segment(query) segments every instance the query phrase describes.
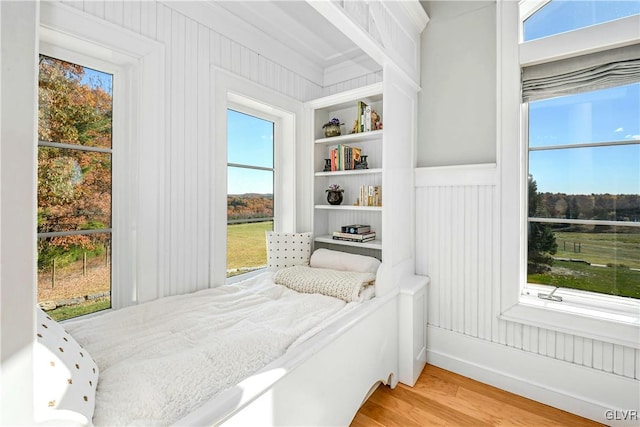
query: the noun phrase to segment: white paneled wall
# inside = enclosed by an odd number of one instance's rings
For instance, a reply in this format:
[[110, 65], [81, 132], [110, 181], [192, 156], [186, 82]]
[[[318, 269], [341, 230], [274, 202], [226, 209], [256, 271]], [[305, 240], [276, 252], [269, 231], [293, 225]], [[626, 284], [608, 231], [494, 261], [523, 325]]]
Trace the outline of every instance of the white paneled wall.
[[420, 188], [417, 193], [417, 235], [430, 237], [418, 239], [417, 247], [419, 260], [426, 259], [426, 264], [420, 264], [419, 274], [427, 273], [431, 278], [431, 291], [428, 316], [429, 324], [473, 336], [495, 340], [499, 338], [497, 322], [491, 316], [496, 302], [492, 300], [492, 292], [480, 292], [491, 288], [494, 278], [494, 272], [491, 266], [499, 251], [493, 244], [493, 208], [496, 189], [488, 185], [462, 185], [460, 186], [441, 186]]
[[329, 86], [325, 86], [323, 89], [323, 96], [327, 96], [346, 91], [382, 82], [383, 80], [383, 72], [379, 71], [365, 76], [349, 80]]
[[88, 1], [62, 1], [67, 5], [146, 37], [161, 42], [164, 46], [165, 70], [165, 97], [160, 101], [165, 104], [164, 139], [157, 141], [161, 170], [157, 187], [147, 189], [159, 194], [158, 248], [144, 248], [156, 252], [159, 283], [156, 290], [143, 294], [156, 297], [187, 292], [208, 287], [210, 283], [211, 240], [226, 238], [214, 235], [211, 225], [213, 193], [218, 190], [213, 183], [211, 165], [214, 143], [211, 112], [212, 81], [211, 64], [297, 100], [304, 101], [337, 92], [381, 81], [382, 72], [323, 88], [281, 65], [276, 63], [207, 26], [202, 20], [195, 20], [172, 8], [170, 2], [126, 0]]
[[480, 165], [476, 167], [421, 168], [416, 171], [416, 256], [417, 274], [428, 275], [431, 279], [429, 290], [428, 322], [429, 326], [504, 345], [525, 351], [629, 378], [640, 379], [640, 351], [628, 347], [506, 321], [498, 319], [500, 313], [499, 260], [499, 211], [495, 168]]
[[164, 139], [156, 142], [163, 161], [158, 166], [162, 171], [157, 187], [148, 189], [160, 194], [158, 232], [159, 238], [158, 247], [147, 249], [157, 251], [159, 280], [156, 297], [187, 292], [208, 287], [210, 282], [211, 239], [219, 239], [225, 236], [212, 236], [211, 217], [211, 199], [216, 190], [212, 178], [211, 164], [213, 137], [211, 107], [212, 84], [210, 73], [212, 64], [298, 100], [322, 96], [321, 88], [266, 58], [161, 3], [150, 1], [92, 1], [63, 3], [163, 43], [165, 51], [165, 98], [159, 101], [165, 103]]
[[[172, 9], [170, 2], [160, 3], [154, 1], [122, 0], [88, 0], [86, 1], [61, 1], [63, 3], [145, 36], [167, 43], [167, 63], [175, 63], [175, 68], [183, 70], [196, 64], [187, 60], [185, 51], [191, 49], [198, 53], [198, 59], [205, 60], [208, 65], [215, 65], [256, 82], [301, 101], [307, 100], [323, 96], [323, 89], [284, 67], [256, 53], [249, 47], [242, 46], [212, 29]], [[184, 78], [185, 74], [171, 78], [176, 83]], [[196, 72], [209, 72], [195, 67]]]

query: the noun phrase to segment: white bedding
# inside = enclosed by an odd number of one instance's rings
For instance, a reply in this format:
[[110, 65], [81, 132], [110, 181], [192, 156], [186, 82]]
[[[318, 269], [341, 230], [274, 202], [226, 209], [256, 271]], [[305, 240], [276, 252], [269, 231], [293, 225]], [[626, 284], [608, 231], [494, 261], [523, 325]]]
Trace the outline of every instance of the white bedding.
[[285, 353], [290, 346], [300, 340], [309, 338], [321, 322], [351, 309], [356, 304], [317, 294], [302, 294], [273, 283], [273, 273], [267, 272], [245, 282], [163, 299], [85, 319], [64, 323], [65, 327], [92, 355], [101, 370], [96, 395], [96, 406], [93, 420], [95, 425], [167, 425], [186, 415], [224, 389], [237, 383]]

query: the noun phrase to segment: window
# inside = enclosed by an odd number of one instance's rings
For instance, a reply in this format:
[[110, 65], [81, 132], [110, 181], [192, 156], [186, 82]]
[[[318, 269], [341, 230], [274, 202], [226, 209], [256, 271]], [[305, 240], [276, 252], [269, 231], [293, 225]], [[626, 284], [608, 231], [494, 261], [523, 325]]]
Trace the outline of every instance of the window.
[[[273, 230], [280, 232], [294, 232], [310, 230], [312, 221], [311, 212], [302, 212], [307, 205], [307, 195], [312, 195], [311, 182], [296, 166], [306, 164], [311, 157], [311, 148], [304, 144], [296, 145], [294, 141], [303, 139], [302, 128], [297, 121], [303, 116], [303, 106], [301, 102], [275, 92], [261, 85], [216, 68], [213, 72], [215, 88], [214, 103], [215, 107], [213, 138], [223, 144], [216, 144], [215, 154], [212, 159], [213, 168], [211, 172], [212, 180], [223, 185], [235, 177], [229, 175], [237, 169], [229, 167], [229, 163], [257, 167], [243, 168], [246, 172], [254, 169], [265, 174], [260, 179], [246, 182], [253, 182], [260, 186], [271, 183], [273, 198]], [[228, 182], [226, 192], [215, 191], [212, 201], [213, 209], [211, 230], [212, 258], [210, 264], [210, 277], [213, 286], [236, 283], [251, 274], [228, 277], [226, 271], [229, 267], [227, 261], [228, 203], [228, 194], [257, 191], [261, 194], [268, 194], [269, 189], [264, 187], [248, 190], [236, 189]], [[257, 161], [249, 145], [231, 154], [236, 149], [229, 146], [234, 131], [229, 129], [229, 110], [254, 118], [249, 122], [258, 126], [261, 122], [267, 130], [259, 135], [273, 135], [270, 143], [271, 154], [264, 150]], [[266, 265], [266, 242], [264, 232], [254, 234], [265, 253], [259, 265]], [[253, 142], [269, 140], [265, 138]], [[263, 145], [261, 150], [269, 147]], [[271, 163], [263, 163], [271, 159]]]
[[610, 21], [640, 13], [640, 2], [635, 0], [577, 1], [561, 1], [555, 0], [547, 3], [524, 21], [523, 28], [524, 41], [528, 41], [586, 27], [593, 25]]
[[39, 61], [38, 160], [37, 212], [38, 260], [38, 301], [55, 319], [61, 320], [111, 307], [111, 250], [112, 218], [111, 206], [112, 194], [112, 147], [113, 75], [41, 54]]
[[[625, 47], [524, 67], [522, 89], [528, 127], [525, 133], [528, 144], [528, 225], [527, 262], [528, 282], [640, 299], [640, 158], [640, 44]], [[527, 30], [556, 34], [562, 30], [564, 19], [557, 20], [570, 7], [564, 1], [557, 8], [552, 1], [524, 23], [526, 37]], [[621, 7], [615, 2], [580, 2], [580, 7], [594, 12], [588, 16], [599, 18], [634, 12], [634, 8]]]
[[[638, 224], [640, 164], [638, 98], [640, 47], [640, 13], [611, 20], [601, 19], [577, 29], [551, 28], [559, 21], [549, 16], [536, 22], [547, 35], [534, 40], [526, 35], [525, 25], [532, 25], [537, 13], [546, 13], [538, 6], [552, 3], [524, 0], [518, 3], [501, 2], [498, 7], [499, 102], [500, 236], [500, 319], [635, 348], [639, 346], [640, 316], [637, 283], [638, 244], [633, 244], [640, 231]], [[544, 258], [556, 258], [547, 271]], [[615, 2], [596, 2], [603, 6], [615, 7]]]
[[274, 122], [235, 110], [227, 109], [227, 151], [228, 155], [227, 172], [227, 277], [248, 272], [266, 267], [267, 262], [265, 232], [273, 229], [274, 207]]
[[528, 109], [529, 164], [528, 227], [528, 282], [590, 291], [640, 299], [640, 170], [640, 83], [623, 86], [531, 102]]

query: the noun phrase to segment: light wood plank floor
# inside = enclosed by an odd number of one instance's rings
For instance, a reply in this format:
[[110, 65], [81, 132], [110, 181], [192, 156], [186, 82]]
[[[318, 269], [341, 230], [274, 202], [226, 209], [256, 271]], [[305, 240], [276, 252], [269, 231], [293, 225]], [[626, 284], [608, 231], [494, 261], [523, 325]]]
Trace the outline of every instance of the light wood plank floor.
[[601, 426], [592, 421], [467, 378], [431, 365], [427, 365], [413, 388], [400, 384], [393, 390], [386, 386], [380, 386], [360, 409], [352, 422], [351, 427], [402, 426], [536, 426]]

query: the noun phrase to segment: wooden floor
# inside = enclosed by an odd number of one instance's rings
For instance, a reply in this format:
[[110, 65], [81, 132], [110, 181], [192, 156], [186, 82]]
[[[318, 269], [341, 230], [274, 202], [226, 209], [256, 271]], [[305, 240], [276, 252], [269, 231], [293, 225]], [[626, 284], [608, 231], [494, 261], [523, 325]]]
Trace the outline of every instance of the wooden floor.
[[427, 365], [413, 388], [400, 384], [393, 390], [386, 386], [380, 386], [360, 409], [352, 423], [351, 427], [400, 426], [560, 426], [599, 426], [600, 424], [531, 400], [516, 395], [433, 366]]

